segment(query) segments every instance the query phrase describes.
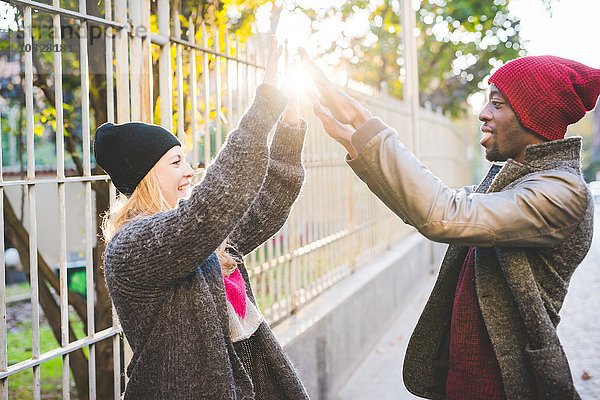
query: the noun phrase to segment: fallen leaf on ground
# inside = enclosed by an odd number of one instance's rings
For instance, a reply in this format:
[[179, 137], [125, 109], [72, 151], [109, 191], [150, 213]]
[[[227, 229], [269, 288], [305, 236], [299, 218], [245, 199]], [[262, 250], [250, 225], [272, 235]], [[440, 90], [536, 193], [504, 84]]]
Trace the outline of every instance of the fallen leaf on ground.
[[581, 379], [585, 381], [589, 380], [593, 377], [590, 375], [589, 375], [587, 371], [583, 371], [582, 376], [581, 374]]

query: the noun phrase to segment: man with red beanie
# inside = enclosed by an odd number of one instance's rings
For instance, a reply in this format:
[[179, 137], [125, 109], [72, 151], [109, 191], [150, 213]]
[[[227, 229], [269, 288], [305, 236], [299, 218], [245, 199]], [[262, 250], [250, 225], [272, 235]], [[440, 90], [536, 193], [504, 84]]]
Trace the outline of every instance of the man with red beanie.
[[304, 55], [322, 97], [313, 101], [315, 114], [322, 120], [325, 131], [348, 149], [347, 162], [354, 171], [389, 208], [429, 239], [450, 244], [444, 259], [434, 288], [410, 340], [404, 364], [404, 382], [412, 394], [431, 399], [578, 399], [565, 354], [557, 336], [556, 328], [560, 320], [559, 314], [571, 276], [587, 253], [591, 244], [593, 223], [593, 202], [580, 171], [581, 137], [564, 138], [568, 125], [576, 122], [595, 107], [600, 91], [600, 71], [574, 61], [552, 56], [523, 57], [507, 63], [490, 77], [489, 102], [479, 114], [483, 134], [481, 142], [489, 161], [506, 163], [493, 166], [479, 185], [460, 189], [448, 188], [427, 170], [398, 140], [396, 132], [351, 98], [332, 86], [320, 70]]

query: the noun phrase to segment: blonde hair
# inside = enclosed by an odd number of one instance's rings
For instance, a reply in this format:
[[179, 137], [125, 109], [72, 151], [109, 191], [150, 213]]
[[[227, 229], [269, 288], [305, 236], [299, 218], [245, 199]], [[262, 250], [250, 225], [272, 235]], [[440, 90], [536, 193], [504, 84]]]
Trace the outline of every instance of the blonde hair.
[[[155, 165], [142, 180], [137, 186], [132, 194], [129, 198], [122, 194], [118, 194], [117, 198], [110, 206], [109, 210], [104, 214], [101, 228], [105, 242], [108, 243], [117, 231], [126, 224], [140, 217], [152, 215], [159, 212], [168, 211], [174, 209], [169, 204], [162, 192], [160, 182]], [[235, 248], [225, 239], [215, 251], [222, 269], [223, 275], [228, 276], [236, 270], [239, 258], [230, 254], [235, 252]]]

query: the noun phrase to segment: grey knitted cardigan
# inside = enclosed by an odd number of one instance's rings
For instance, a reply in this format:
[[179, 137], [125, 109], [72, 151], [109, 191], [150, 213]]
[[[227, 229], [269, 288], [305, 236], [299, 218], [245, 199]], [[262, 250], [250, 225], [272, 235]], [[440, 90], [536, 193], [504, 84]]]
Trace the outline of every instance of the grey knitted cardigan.
[[[181, 201], [176, 209], [137, 219], [122, 227], [108, 243], [104, 256], [105, 279], [124, 332], [133, 351], [133, 358], [127, 369], [129, 380], [124, 399], [307, 399], [307, 394], [292, 365], [268, 326], [263, 322], [252, 337], [241, 342], [232, 343], [229, 334], [226, 300], [221, 269], [214, 250], [228, 237], [241, 256], [248, 253], [278, 231], [285, 221], [302, 185], [304, 174], [301, 157], [306, 125], [304, 121], [295, 128], [279, 124], [269, 150], [267, 136], [283, 110], [288, 99], [273, 86], [262, 85], [257, 90], [253, 104], [245, 114], [236, 130], [229, 134], [226, 144], [208, 169], [204, 178], [193, 190], [190, 199]], [[246, 281], [248, 298], [255, 303], [244, 264], [239, 267]]]

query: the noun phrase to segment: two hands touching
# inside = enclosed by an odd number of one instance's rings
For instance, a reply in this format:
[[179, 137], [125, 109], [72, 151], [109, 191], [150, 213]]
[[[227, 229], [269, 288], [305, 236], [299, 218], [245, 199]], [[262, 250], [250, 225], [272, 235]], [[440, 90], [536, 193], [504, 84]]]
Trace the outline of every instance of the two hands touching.
[[342, 144], [346, 149], [351, 158], [355, 158], [357, 154], [351, 142], [351, 138], [354, 131], [368, 121], [372, 116], [369, 110], [364, 107], [353, 98], [340, 90], [330, 81], [323, 72], [308, 56], [304, 49], [300, 47], [300, 55], [304, 65], [316, 86], [319, 92], [320, 97], [315, 94], [310, 94], [309, 97], [313, 105], [313, 112], [320, 119], [327, 134], [335, 140]]
[[[277, 81], [278, 65], [282, 50], [282, 46], [278, 44], [277, 39], [273, 36], [271, 39], [270, 49], [266, 64], [263, 83], [266, 84], [277, 87]], [[282, 122], [290, 126], [295, 126], [300, 122], [299, 111], [299, 96], [297, 90], [284, 90], [288, 96], [288, 103], [282, 115]]]
[[[299, 52], [303, 64], [318, 89], [319, 95], [310, 92], [308, 96], [313, 106], [313, 112], [320, 119], [327, 134], [345, 147], [352, 159], [357, 155], [351, 143], [351, 139], [353, 132], [369, 120], [372, 116], [368, 110], [354, 99], [334, 86], [319, 67], [309, 58], [304, 49], [300, 47]], [[275, 86], [277, 85], [277, 65], [283, 48], [278, 45], [277, 41], [273, 36], [265, 71], [264, 83]], [[299, 121], [299, 102], [297, 90], [288, 90], [290, 98], [281, 120], [288, 125], [296, 125]]]

